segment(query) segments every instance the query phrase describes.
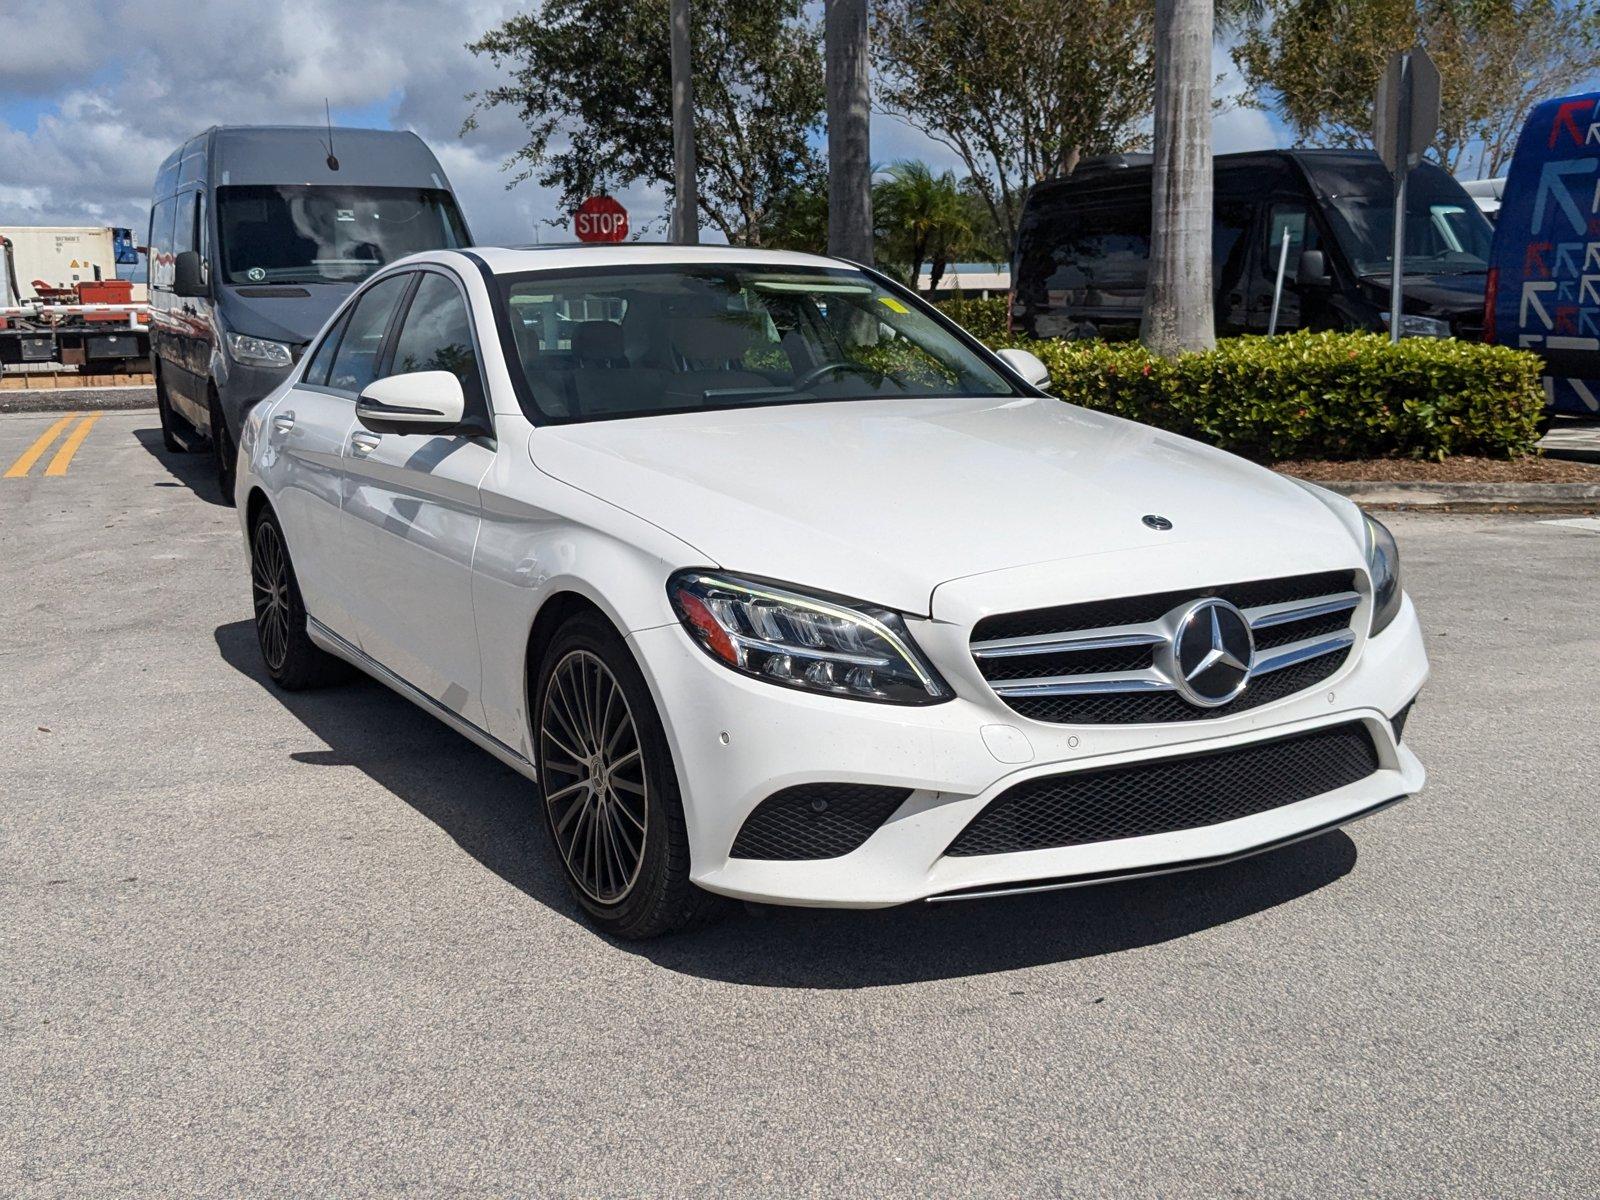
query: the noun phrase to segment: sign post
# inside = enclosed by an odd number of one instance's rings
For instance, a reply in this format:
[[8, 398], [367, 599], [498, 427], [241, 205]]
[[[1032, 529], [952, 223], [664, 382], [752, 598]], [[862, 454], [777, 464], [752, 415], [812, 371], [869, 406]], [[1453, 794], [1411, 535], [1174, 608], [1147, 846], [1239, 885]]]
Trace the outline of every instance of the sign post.
[[1392, 54], [1378, 88], [1375, 106], [1374, 145], [1394, 180], [1394, 216], [1389, 320], [1391, 341], [1397, 343], [1402, 333], [1402, 290], [1407, 178], [1437, 134], [1440, 111], [1440, 75], [1426, 50], [1420, 47]]
[[579, 240], [585, 242], [615, 243], [624, 241], [627, 237], [629, 229], [626, 209], [614, 198], [604, 195], [595, 195], [584, 200], [574, 214], [574, 231]]

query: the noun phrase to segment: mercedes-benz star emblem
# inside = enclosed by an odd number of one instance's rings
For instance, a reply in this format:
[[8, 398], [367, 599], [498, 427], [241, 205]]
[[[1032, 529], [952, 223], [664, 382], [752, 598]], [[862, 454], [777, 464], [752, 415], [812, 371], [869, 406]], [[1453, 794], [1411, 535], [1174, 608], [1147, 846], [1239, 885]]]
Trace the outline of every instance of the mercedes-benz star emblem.
[[1142, 523], [1154, 531], [1167, 531], [1172, 529], [1172, 521], [1166, 517], [1154, 514], [1149, 514], [1142, 517]]
[[1238, 697], [1248, 684], [1254, 649], [1253, 635], [1244, 614], [1229, 601], [1215, 597], [1198, 600], [1171, 614], [1170, 677], [1179, 694], [1196, 705], [1215, 708]]

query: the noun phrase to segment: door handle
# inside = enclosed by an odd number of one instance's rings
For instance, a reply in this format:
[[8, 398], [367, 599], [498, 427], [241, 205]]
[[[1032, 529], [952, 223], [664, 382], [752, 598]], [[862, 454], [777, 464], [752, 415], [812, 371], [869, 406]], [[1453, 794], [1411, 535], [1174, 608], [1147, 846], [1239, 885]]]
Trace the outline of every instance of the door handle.
[[368, 433], [356, 433], [351, 436], [350, 443], [352, 454], [356, 457], [365, 457], [377, 448], [381, 440], [379, 436]]
[[293, 429], [295, 422], [295, 414], [291, 411], [274, 416], [273, 425], [276, 432], [280, 434], [287, 434]]

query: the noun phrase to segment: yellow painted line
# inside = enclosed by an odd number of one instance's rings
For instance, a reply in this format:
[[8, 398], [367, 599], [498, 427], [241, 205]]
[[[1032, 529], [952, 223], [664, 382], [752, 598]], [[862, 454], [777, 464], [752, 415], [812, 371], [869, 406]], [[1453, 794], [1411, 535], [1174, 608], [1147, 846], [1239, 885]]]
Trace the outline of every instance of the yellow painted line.
[[95, 423], [102, 414], [97, 412], [85, 416], [66, 438], [44, 472], [46, 476], [59, 476], [65, 474], [72, 459]]
[[77, 418], [72, 414], [60, 419], [46, 430], [5, 472], [3, 478], [15, 478], [25, 476], [63, 430]]

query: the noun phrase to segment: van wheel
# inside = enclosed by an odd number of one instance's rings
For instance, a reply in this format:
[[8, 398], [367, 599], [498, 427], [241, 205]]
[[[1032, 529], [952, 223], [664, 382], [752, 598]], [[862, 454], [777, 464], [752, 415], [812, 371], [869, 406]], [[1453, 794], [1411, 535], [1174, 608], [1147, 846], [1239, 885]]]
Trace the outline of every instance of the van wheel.
[[236, 503], [234, 493], [236, 474], [236, 448], [229, 433], [218, 395], [213, 387], [209, 392], [210, 438], [218, 483], [222, 493], [222, 500], [225, 505], [232, 506]]
[[577, 900], [597, 927], [615, 937], [645, 939], [702, 923], [723, 907], [719, 898], [696, 887], [689, 879], [689, 850], [685, 821], [670, 750], [646, 682], [623, 640], [602, 616], [585, 612], [569, 620], [556, 633], [540, 664], [531, 709], [537, 771], [547, 828]]
[[281, 526], [271, 507], [263, 507], [250, 532], [252, 598], [259, 646], [264, 665], [273, 682], [286, 691], [300, 691], [340, 681], [351, 673], [346, 664], [311, 641], [307, 632], [307, 616]]
[[169, 452], [178, 453], [187, 452], [192, 448], [183, 435], [193, 435], [193, 428], [172, 409], [169, 393], [158, 365], [154, 372], [154, 386], [164, 448]]

